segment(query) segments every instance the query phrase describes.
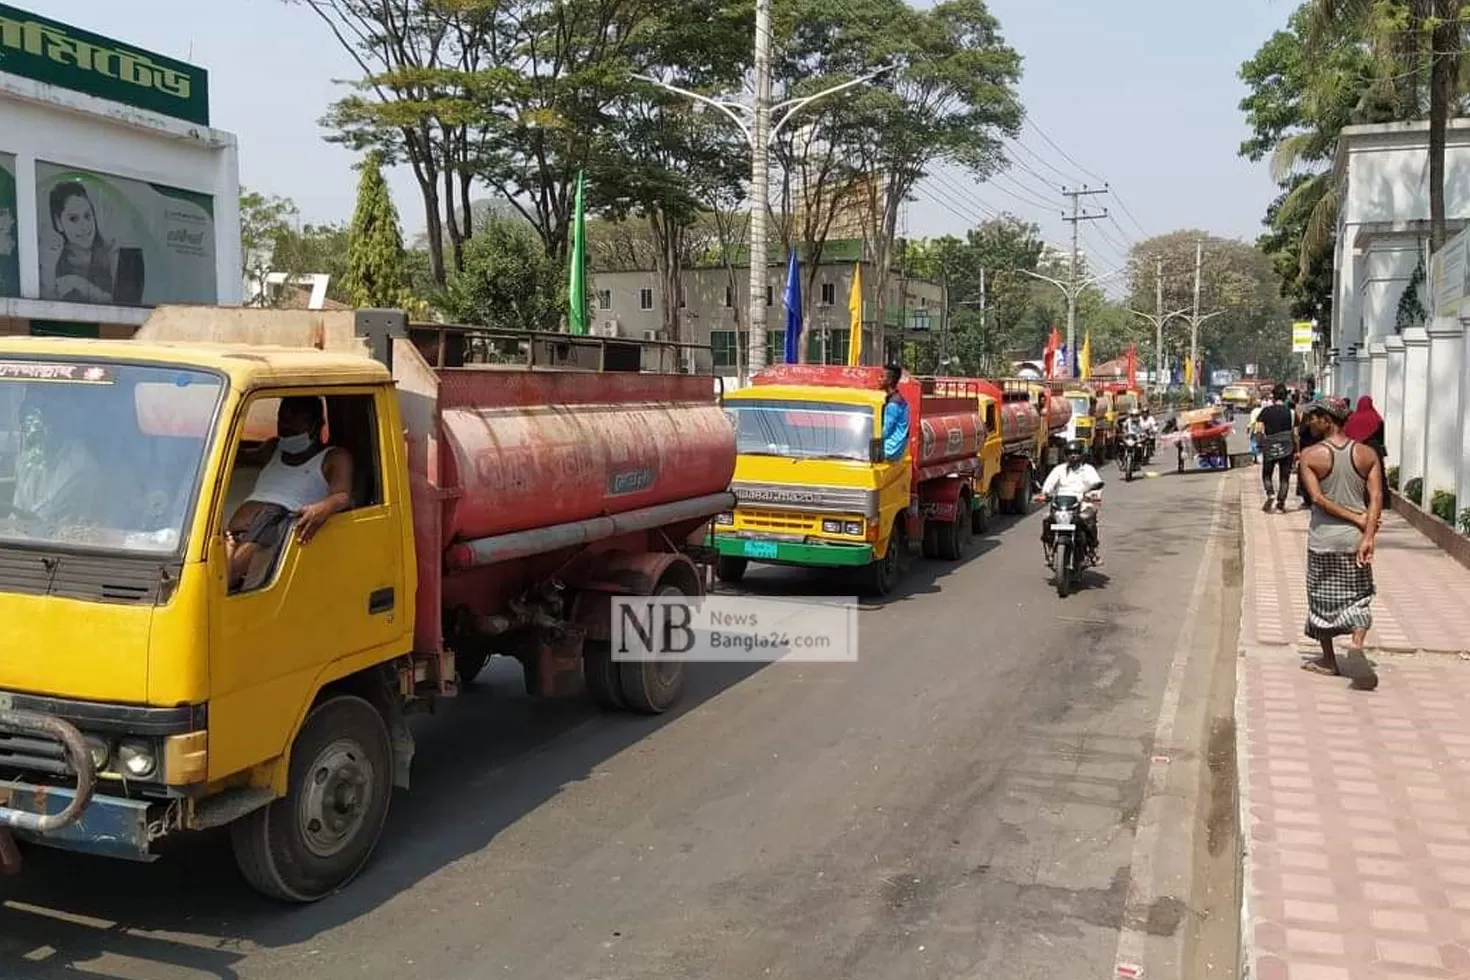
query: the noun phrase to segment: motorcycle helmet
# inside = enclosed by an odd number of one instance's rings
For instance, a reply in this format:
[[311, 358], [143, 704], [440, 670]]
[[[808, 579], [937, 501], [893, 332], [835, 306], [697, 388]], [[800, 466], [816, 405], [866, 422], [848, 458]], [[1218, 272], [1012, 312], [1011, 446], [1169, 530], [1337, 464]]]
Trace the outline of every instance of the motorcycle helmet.
[[1072, 440], [1067, 443], [1066, 448], [1066, 455], [1069, 457], [1075, 456], [1080, 457], [1085, 456], [1085, 448], [1081, 442], [1077, 440]]

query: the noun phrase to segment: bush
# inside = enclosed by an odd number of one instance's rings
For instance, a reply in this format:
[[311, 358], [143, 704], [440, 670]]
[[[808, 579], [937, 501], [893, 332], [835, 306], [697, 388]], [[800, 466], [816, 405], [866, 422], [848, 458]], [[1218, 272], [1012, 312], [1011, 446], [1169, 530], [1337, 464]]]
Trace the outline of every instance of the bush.
[[1459, 518], [1459, 529], [1462, 534], [1470, 537], [1470, 506], [1460, 511]]
[[1400, 486], [1399, 481], [1399, 477], [1400, 471], [1397, 465], [1387, 467], [1387, 480], [1391, 489], [1395, 490], [1399, 490]]
[[1454, 525], [1457, 506], [1457, 500], [1454, 492], [1444, 489], [1438, 489], [1433, 492], [1431, 499], [1430, 510], [1432, 514], [1449, 525]]
[[1408, 481], [1403, 492], [1404, 497], [1417, 506], [1422, 506], [1423, 502], [1423, 483], [1422, 479], [1417, 477]]

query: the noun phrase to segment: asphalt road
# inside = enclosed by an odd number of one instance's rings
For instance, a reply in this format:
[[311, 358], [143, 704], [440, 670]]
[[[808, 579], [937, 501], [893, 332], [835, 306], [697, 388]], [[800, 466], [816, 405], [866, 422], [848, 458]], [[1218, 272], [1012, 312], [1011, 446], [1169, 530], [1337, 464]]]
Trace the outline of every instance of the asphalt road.
[[[1103, 519], [1104, 564], [1066, 601], [1050, 589], [1038, 542], [1040, 516], [999, 523], [961, 565], [916, 560], [904, 593], [863, 610], [858, 664], [701, 667], [680, 713], [656, 719], [600, 714], [582, 705], [533, 703], [506, 670], [419, 724], [414, 791], [396, 797], [386, 839], [370, 869], [344, 893], [305, 909], [274, 907], [245, 890], [220, 838], [190, 841], [148, 867], [31, 850], [23, 875], [0, 883], [0, 976], [7, 978], [382, 978], [604, 980], [683, 978], [1059, 978], [1112, 976], [1134, 860], [1136, 831], [1158, 720], [1222, 474], [1172, 474], [1172, 453], [1158, 457], [1164, 475], [1124, 485], [1113, 468]], [[785, 569], [757, 569], [746, 583], [757, 594], [842, 594], [844, 584]], [[1183, 901], [1133, 911], [1152, 935], [1177, 933]]]

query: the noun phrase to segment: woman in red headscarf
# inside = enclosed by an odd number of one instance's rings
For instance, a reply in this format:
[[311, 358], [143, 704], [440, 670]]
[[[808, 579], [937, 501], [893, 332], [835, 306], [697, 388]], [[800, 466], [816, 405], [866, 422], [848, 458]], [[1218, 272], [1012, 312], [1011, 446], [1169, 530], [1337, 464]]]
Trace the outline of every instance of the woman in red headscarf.
[[1385, 459], [1386, 455], [1385, 426], [1384, 420], [1374, 407], [1372, 397], [1365, 394], [1358, 399], [1356, 410], [1349, 416], [1342, 432], [1351, 440], [1365, 444], [1376, 451], [1380, 460], [1380, 472], [1384, 474], [1382, 490], [1384, 502], [1388, 501], [1389, 488], [1387, 484]]

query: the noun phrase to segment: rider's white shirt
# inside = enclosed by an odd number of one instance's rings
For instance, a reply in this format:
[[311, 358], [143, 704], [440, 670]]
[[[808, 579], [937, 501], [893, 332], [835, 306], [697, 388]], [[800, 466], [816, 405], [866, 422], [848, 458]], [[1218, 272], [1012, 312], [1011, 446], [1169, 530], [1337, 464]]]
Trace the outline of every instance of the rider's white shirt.
[[1097, 470], [1090, 464], [1084, 462], [1073, 471], [1065, 462], [1056, 466], [1043, 483], [1043, 493], [1048, 496], [1065, 495], [1080, 498], [1087, 492], [1100, 487], [1103, 482]]
[[1157, 419], [1149, 417], [1142, 420], [1142, 425], [1143, 431], [1147, 434], [1156, 434], [1158, 427]]

